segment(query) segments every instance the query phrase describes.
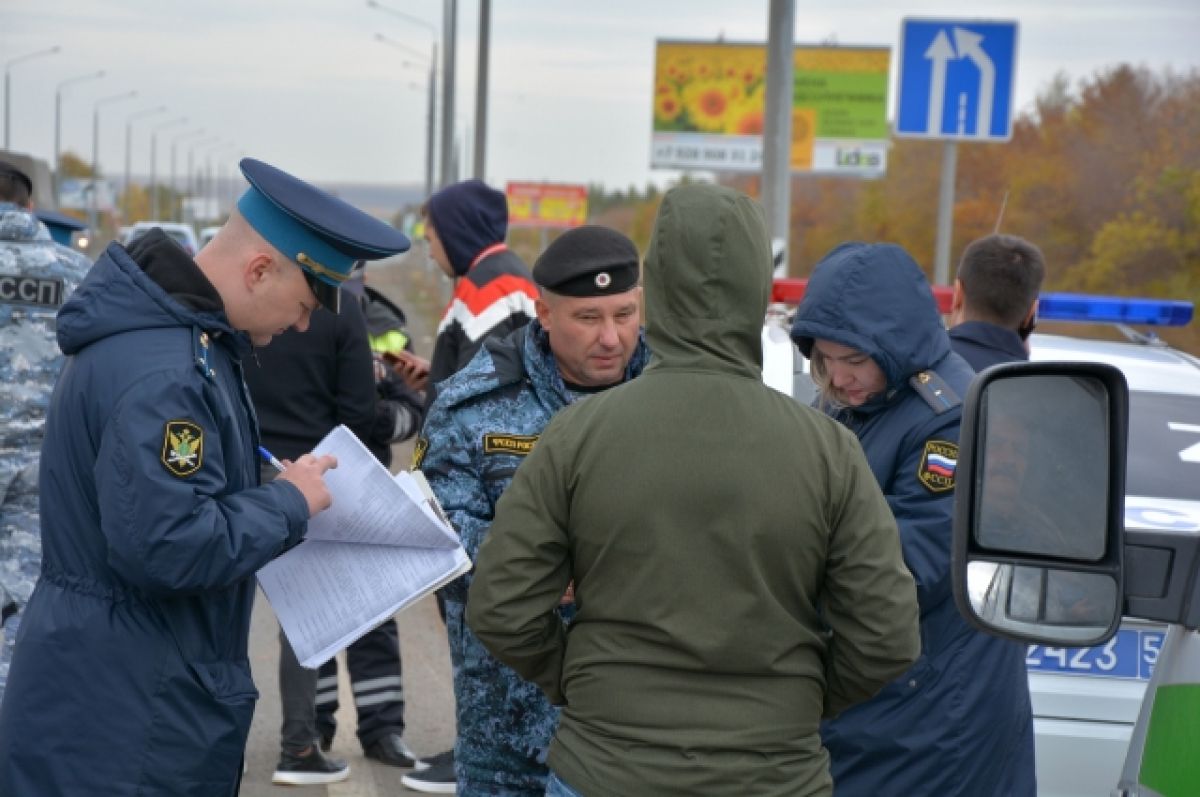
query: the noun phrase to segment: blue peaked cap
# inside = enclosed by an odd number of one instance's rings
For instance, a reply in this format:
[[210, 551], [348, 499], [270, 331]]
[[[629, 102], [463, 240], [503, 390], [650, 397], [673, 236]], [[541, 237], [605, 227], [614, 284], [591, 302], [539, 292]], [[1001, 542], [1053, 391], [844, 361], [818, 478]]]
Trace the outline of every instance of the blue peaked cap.
[[87, 225], [78, 219], [54, 210], [35, 208], [33, 215], [45, 224], [53, 240], [57, 243], [69, 247], [74, 232], [86, 229]]
[[309, 283], [321, 304], [335, 313], [339, 307], [339, 289], [359, 260], [376, 260], [407, 251], [411, 245], [409, 239], [397, 230], [327, 193], [272, 166], [252, 158], [244, 158], [239, 165], [250, 187], [238, 201], [238, 210], [250, 225], [275, 248], [294, 261], [311, 277]]

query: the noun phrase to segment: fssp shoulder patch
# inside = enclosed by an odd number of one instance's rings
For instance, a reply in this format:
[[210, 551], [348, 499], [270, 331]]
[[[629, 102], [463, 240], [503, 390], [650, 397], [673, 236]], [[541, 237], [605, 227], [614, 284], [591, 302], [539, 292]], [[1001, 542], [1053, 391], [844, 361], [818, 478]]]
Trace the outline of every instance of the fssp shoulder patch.
[[0, 302], [21, 304], [47, 308], [58, 308], [63, 303], [64, 289], [63, 280], [54, 278], [22, 275], [0, 275]]
[[171, 420], [165, 425], [161, 459], [163, 465], [171, 475], [181, 478], [190, 476], [200, 469], [203, 461], [203, 431], [197, 424], [188, 420]]
[[953, 489], [955, 482], [955, 473], [958, 456], [958, 445], [952, 442], [939, 440], [926, 441], [917, 476], [920, 482], [931, 492], [940, 493]]
[[422, 463], [429, 446], [429, 442], [427, 438], [420, 436], [415, 441], [412, 459], [411, 461], [410, 470], [415, 470], [419, 469]]
[[520, 456], [525, 456], [531, 453], [539, 435], [517, 435], [493, 433], [485, 433], [484, 438], [484, 454], [498, 454], [502, 453]]

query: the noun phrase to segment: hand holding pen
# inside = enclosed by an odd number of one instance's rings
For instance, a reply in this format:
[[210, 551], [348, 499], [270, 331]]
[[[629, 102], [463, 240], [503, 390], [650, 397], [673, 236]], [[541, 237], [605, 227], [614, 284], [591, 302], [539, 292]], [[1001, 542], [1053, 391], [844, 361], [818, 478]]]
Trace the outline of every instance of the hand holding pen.
[[292, 483], [303, 495], [307, 504], [310, 517], [329, 507], [332, 502], [332, 497], [322, 478], [327, 470], [337, 467], [337, 458], [331, 455], [316, 456], [310, 453], [303, 455], [293, 462], [285, 460], [281, 461], [275, 457], [264, 447], [260, 446], [258, 452], [261, 457], [279, 471], [278, 481], [286, 481]]

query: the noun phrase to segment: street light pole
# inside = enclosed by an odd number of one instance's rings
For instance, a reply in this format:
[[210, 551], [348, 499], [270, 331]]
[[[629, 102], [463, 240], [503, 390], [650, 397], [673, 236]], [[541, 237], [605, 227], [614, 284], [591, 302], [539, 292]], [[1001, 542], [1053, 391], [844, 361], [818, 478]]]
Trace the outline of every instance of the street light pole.
[[93, 144], [92, 177], [89, 205], [89, 224], [90, 232], [93, 236], [97, 236], [97, 182], [100, 174], [98, 158], [99, 140], [99, 109], [103, 105], [133, 98], [137, 96], [137, 90], [131, 91], [97, 100], [94, 105], [93, 122]]
[[151, 205], [151, 220], [159, 220], [159, 190], [157, 184], [156, 160], [157, 156], [157, 135], [159, 130], [187, 122], [187, 117], [181, 117], [161, 124], [153, 128], [151, 138], [151, 170], [150, 183]]
[[490, 44], [490, 0], [480, 0], [479, 34], [475, 118], [475, 126], [473, 175], [480, 180], [485, 179], [485, 161], [487, 118], [487, 104]]
[[[436, 158], [436, 132], [437, 62], [437, 28], [429, 22], [401, 11], [385, 6], [374, 0], [367, 0], [367, 6], [391, 14], [428, 29], [432, 35], [429, 60], [429, 96], [427, 104], [426, 157], [425, 182], [425, 198], [429, 197], [433, 191], [434, 179], [434, 166]], [[384, 40], [378, 33], [377, 38]]]
[[[182, 140], [203, 134], [205, 129], [199, 128], [188, 132], [181, 134], [172, 140], [171, 149], [171, 168], [170, 185], [176, 200], [181, 195], [178, 186], [176, 176], [176, 152], [177, 144]], [[173, 208], [170, 214], [172, 220], [176, 220], [179, 213]]]
[[[219, 136], [211, 136], [209, 137], [192, 143], [188, 150], [187, 183], [187, 194], [185, 202], [181, 203], [180, 211], [175, 221], [178, 222], [183, 222], [185, 217], [184, 208], [190, 201], [194, 201], [195, 188], [194, 171], [194, 158], [195, 150], [200, 147], [211, 145], [219, 140]], [[188, 223], [194, 223], [194, 209], [192, 213], [193, 218], [188, 219]]]
[[[204, 220], [211, 220], [214, 216], [207, 214], [211, 207], [210, 202], [212, 191], [212, 156], [213, 152], [232, 145], [229, 143], [218, 139], [207, 145], [201, 142], [196, 145], [197, 149], [204, 154], [204, 170], [200, 170], [201, 163], [197, 163], [197, 182], [196, 191], [203, 200], [200, 205], [206, 212]], [[193, 224], [198, 216], [193, 210]]]
[[[436, 80], [436, 41], [432, 45], [432, 52], [429, 64], [428, 93], [427, 100], [426, 129], [425, 189], [424, 195], [427, 199], [432, 192], [434, 167]], [[377, 32], [374, 38], [382, 43], [413, 53], [417, 53], [420, 58], [426, 57], [407, 45]], [[417, 66], [411, 62], [403, 60], [402, 65], [407, 66]]]
[[131, 167], [131, 132], [132, 122], [137, 119], [165, 112], [168, 108], [164, 105], [151, 109], [147, 109], [133, 114], [127, 118], [125, 142], [124, 187], [124, 218], [127, 224], [132, 215], [130, 201]]
[[10, 150], [10, 124], [11, 118], [10, 109], [11, 85], [10, 66], [39, 57], [52, 55], [60, 52], [61, 48], [56, 45], [50, 48], [23, 55], [5, 62], [4, 67], [4, 150]]
[[456, 30], [456, 0], [444, 0], [443, 49], [443, 91], [441, 145], [441, 167], [439, 185], [443, 187], [449, 184], [453, 170], [454, 144], [454, 105]]
[[103, 69], [96, 72], [60, 82], [56, 87], [55, 100], [55, 126], [54, 149], [54, 175], [53, 192], [55, 204], [60, 207], [62, 202], [61, 191], [62, 171], [61, 154], [61, 106], [63, 89], [70, 84], [88, 80], [102, 78], [106, 74]]

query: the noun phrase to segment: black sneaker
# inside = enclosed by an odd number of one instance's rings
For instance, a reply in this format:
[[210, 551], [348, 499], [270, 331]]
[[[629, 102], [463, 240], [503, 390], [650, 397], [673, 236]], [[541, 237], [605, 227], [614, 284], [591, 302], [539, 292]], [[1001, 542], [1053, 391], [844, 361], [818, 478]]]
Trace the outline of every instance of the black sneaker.
[[401, 783], [407, 788], [415, 791], [427, 793], [456, 794], [456, 779], [454, 769], [453, 751], [449, 750], [421, 760], [417, 762], [418, 767], [424, 763], [425, 769], [418, 769], [401, 777]]
[[413, 768], [420, 770], [427, 768], [426, 764], [418, 760], [416, 755], [406, 744], [402, 739], [401, 735], [395, 732], [386, 734], [372, 744], [364, 748], [365, 757], [379, 761], [387, 765], [402, 768]]
[[324, 756], [315, 746], [307, 755], [296, 755], [285, 750], [281, 752], [280, 760], [272, 777], [272, 783], [287, 785], [312, 785], [333, 783], [345, 780], [350, 774], [350, 766], [343, 760]]

